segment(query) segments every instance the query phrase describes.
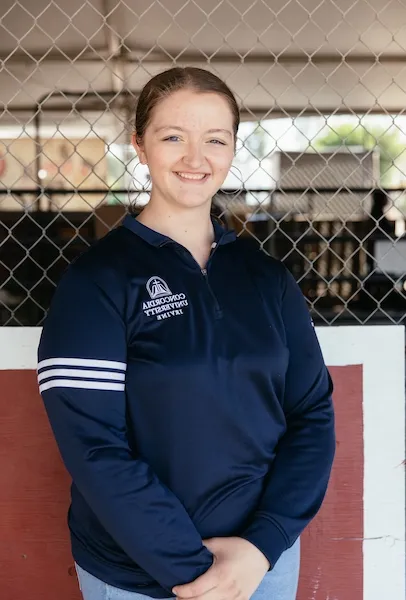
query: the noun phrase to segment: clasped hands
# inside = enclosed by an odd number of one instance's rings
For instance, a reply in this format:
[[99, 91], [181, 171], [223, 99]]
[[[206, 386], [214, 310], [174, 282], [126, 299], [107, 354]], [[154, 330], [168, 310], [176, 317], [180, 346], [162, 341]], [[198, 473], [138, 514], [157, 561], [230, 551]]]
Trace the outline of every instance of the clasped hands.
[[202, 541], [214, 557], [213, 564], [206, 572], [191, 583], [175, 586], [172, 591], [179, 600], [249, 600], [261, 582], [269, 568], [269, 562], [262, 552], [253, 544], [247, 540], [237, 537], [217, 537]]

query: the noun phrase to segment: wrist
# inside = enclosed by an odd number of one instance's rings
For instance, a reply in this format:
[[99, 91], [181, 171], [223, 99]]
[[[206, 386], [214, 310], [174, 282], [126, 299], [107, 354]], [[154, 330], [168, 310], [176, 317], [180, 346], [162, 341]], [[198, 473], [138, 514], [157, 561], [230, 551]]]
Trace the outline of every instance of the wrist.
[[247, 547], [252, 555], [255, 556], [255, 559], [258, 564], [258, 567], [262, 567], [265, 573], [270, 570], [271, 566], [269, 560], [265, 555], [255, 544], [248, 540], [244, 538], [239, 538], [246, 543]]

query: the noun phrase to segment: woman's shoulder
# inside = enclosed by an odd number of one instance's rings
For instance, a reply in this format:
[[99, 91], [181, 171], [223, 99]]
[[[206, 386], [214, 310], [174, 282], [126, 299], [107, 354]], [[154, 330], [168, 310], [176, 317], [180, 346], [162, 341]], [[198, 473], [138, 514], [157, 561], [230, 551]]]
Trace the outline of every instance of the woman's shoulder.
[[128, 276], [128, 270], [129, 258], [132, 253], [129, 247], [129, 240], [123, 227], [117, 227], [95, 242], [91, 246], [72, 261], [68, 266], [64, 274], [64, 278], [86, 280], [97, 285], [104, 290], [111, 288], [125, 287]]
[[274, 279], [281, 281], [285, 279], [287, 269], [282, 261], [270, 255], [264, 250], [256, 239], [249, 235], [238, 237], [235, 243], [235, 250], [239, 256], [237, 260], [244, 261], [251, 272], [263, 277], [267, 280]]

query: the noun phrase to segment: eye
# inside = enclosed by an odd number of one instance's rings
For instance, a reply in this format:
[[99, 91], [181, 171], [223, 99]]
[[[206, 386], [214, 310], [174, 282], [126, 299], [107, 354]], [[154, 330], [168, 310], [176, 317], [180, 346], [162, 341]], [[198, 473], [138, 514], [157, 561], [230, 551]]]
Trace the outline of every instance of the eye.
[[175, 141], [179, 140], [179, 137], [175, 135], [170, 136], [167, 137], [166, 139], [165, 137], [163, 141]]
[[210, 140], [210, 143], [214, 143], [213, 142], [217, 144], [223, 145], [227, 145], [222, 141], [217, 139], [214, 139]]

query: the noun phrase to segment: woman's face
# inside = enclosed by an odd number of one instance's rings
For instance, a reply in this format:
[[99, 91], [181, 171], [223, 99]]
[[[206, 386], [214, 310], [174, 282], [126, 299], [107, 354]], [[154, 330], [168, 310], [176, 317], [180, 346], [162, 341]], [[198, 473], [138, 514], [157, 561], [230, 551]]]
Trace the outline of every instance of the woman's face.
[[164, 99], [154, 108], [141, 145], [137, 145], [133, 137], [133, 143], [142, 164], [148, 164], [152, 183], [151, 200], [165, 203], [178, 208], [185, 207], [194, 208], [211, 203], [212, 197], [221, 186], [227, 175], [233, 159], [234, 151], [233, 117], [227, 100], [217, 93], [201, 93], [190, 90], [178, 90]]

